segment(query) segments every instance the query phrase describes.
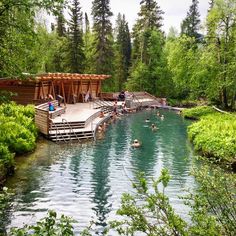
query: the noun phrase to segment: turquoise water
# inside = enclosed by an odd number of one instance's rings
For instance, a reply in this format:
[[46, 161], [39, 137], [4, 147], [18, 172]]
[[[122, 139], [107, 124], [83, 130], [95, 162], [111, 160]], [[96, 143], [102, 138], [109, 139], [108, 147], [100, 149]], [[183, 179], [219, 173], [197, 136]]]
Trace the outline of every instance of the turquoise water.
[[[172, 111], [160, 111], [166, 118], [162, 121], [156, 114], [156, 110], [141, 112], [125, 116], [108, 126], [105, 134], [99, 134], [97, 141], [80, 144], [67, 144], [60, 145], [49, 142], [40, 142], [35, 153], [17, 159], [17, 169], [15, 175], [6, 183], [16, 193], [4, 224], [8, 229], [13, 226], [21, 227], [25, 224], [31, 224], [45, 216], [49, 208], [55, 210], [60, 214], [64, 214], [72, 217], [76, 220], [75, 231], [77, 235], [92, 219], [95, 223], [93, 229], [94, 235], [102, 235], [103, 230], [109, 220], [116, 219], [116, 211], [119, 207], [122, 193], [133, 191], [131, 182], [135, 180], [140, 171], [144, 172], [149, 181], [152, 177], [158, 177], [162, 168], [168, 168], [172, 177], [167, 189], [167, 193], [176, 211], [182, 216], [187, 218], [188, 209], [177, 196], [186, 194], [186, 189], [194, 187], [194, 179], [189, 175], [192, 164], [192, 149], [187, 139], [186, 128], [189, 123]], [[133, 139], [139, 139], [143, 143], [141, 148], [135, 149], [130, 146]], [[150, 127], [153, 122], [160, 128], [157, 132], [153, 132]], [[150, 123], [145, 122], [146, 118], [150, 119]]]

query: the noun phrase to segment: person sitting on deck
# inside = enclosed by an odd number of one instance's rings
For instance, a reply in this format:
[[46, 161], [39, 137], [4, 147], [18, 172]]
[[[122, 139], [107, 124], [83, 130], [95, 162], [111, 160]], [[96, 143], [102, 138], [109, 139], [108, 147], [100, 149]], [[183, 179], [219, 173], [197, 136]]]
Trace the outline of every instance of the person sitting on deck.
[[118, 111], [117, 110], [117, 101], [115, 101], [113, 105], [113, 114], [114, 112], [117, 116]]
[[124, 114], [128, 113], [128, 110], [126, 106], [126, 105], [125, 101], [123, 104], [122, 102], [122, 114]]
[[54, 111], [55, 109], [54, 105], [50, 102], [48, 103], [49, 107], [49, 111]]
[[59, 108], [61, 104], [64, 100], [64, 99], [61, 95], [57, 94], [59, 95], [56, 95], [56, 99], [58, 102], [58, 103]]
[[133, 147], [137, 148], [141, 146], [141, 144], [136, 138], [131, 145]]
[[50, 94], [48, 94], [47, 97], [48, 100], [50, 101], [54, 100], [54, 97]]
[[124, 101], [125, 99], [125, 92], [122, 90], [118, 96], [118, 100], [120, 101]]

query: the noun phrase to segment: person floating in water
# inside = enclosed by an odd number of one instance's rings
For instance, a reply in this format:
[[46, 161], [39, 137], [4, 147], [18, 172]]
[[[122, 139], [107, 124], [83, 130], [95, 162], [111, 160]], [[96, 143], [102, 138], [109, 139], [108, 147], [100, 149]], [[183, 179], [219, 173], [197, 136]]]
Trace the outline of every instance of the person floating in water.
[[149, 121], [150, 123], [150, 119], [148, 118], [144, 121], [148, 123]]
[[135, 139], [131, 145], [133, 147], [137, 148], [141, 146], [141, 144], [139, 140]]
[[101, 111], [99, 115], [99, 118], [103, 118], [105, 116], [103, 111]]
[[156, 125], [154, 124], [152, 124], [151, 127], [152, 131], [157, 131], [158, 129]]

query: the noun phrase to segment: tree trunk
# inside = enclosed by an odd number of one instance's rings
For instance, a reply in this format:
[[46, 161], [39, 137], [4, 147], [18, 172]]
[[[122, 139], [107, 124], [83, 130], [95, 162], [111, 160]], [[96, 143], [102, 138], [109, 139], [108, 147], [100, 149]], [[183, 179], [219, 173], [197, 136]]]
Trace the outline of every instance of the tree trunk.
[[222, 101], [223, 107], [227, 109], [228, 107], [228, 105], [227, 92], [226, 88], [223, 88], [222, 93]]

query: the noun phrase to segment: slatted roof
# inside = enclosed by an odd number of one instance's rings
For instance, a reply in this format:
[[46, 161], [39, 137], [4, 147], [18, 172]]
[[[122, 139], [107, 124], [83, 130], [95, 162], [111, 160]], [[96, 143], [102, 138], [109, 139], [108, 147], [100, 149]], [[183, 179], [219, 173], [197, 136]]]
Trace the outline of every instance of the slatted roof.
[[40, 81], [49, 81], [72, 80], [104, 80], [111, 77], [110, 75], [87, 74], [69, 73], [44, 73], [46, 74], [31, 75], [25, 76], [27, 77], [23, 79], [17, 78], [0, 78], [0, 84], [1, 82], [16, 81], [31, 81], [31, 82], [35, 81], [39, 82]]
[[48, 73], [46, 74], [38, 75], [35, 77], [37, 81], [57, 80], [104, 80], [112, 76], [109, 75], [105, 75], [91, 74], [86, 74], [68, 73]]

